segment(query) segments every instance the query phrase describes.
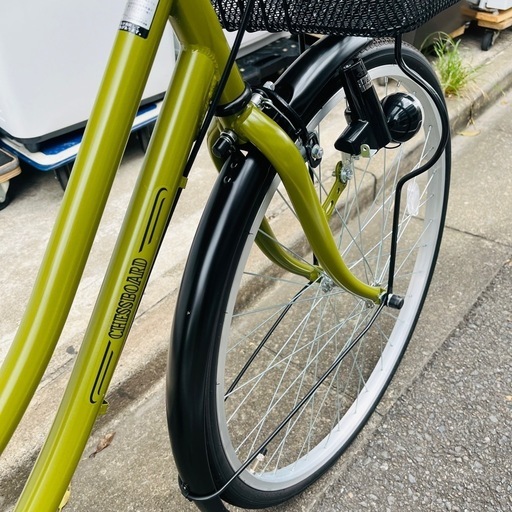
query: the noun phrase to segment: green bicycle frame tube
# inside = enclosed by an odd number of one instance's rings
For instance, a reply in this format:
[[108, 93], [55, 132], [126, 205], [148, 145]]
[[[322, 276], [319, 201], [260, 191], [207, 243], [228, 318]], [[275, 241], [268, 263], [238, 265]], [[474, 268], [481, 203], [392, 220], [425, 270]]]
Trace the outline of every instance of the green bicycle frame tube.
[[248, 140], [262, 152], [276, 169], [286, 189], [300, 221], [305, 234], [324, 271], [341, 287], [356, 295], [363, 297], [374, 303], [378, 304], [384, 291], [382, 288], [368, 285], [357, 278], [348, 268], [340, 255], [329, 226], [326, 213], [319, 201], [303, 159], [297, 147], [279, 126], [255, 107], [248, 107], [247, 112], [236, 120], [233, 126], [234, 131]]
[[110, 58], [111, 64], [105, 73], [102, 88], [87, 127], [68, 187], [28, 305], [15, 339], [0, 371], [0, 454], [5, 447], [22, 416], [41, 379], [53, 352], [65, 322], [75, 294], [117, 169], [119, 165], [153, 60], [166, 23], [171, 0], [164, 0], [161, 4], [153, 22], [152, 32], [147, 39], [138, 38], [127, 32], [120, 32]]
[[[67, 389], [52, 429], [32, 473], [16, 510], [25, 511], [42, 511], [40, 503], [44, 503], [48, 511], [55, 509], [73, 474], [97, 416], [139, 304], [174, 204], [177, 191], [185, 185], [184, 177], [174, 171], [184, 167], [191, 144], [207, 104], [214, 72], [212, 61], [202, 53], [195, 51], [184, 51], [177, 64], [174, 82], [180, 85], [170, 90], [165, 100], [123, 227]], [[122, 312], [129, 304], [130, 314], [128, 320]], [[197, 100], [193, 105], [186, 99], [189, 95]], [[169, 162], [176, 164], [175, 169]]]

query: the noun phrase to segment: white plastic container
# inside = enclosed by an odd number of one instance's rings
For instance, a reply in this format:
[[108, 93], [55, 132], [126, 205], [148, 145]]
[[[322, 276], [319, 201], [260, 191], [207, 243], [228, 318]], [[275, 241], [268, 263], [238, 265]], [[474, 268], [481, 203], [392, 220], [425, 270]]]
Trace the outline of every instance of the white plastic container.
[[[86, 0], [53, 0], [49, 1], [33, 0], [0, 0], [0, 10], [2, 21], [0, 35], [0, 129], [9, 136], [30, 145], [82, 126], [89, 116], [125, 6], [125, 0]], [[170, 26], [165, 33], [143, 99], [155, 97], [165, 92], [175, 61], [174, 40]]]
[[506, 10], [510, 8], [512, 8], [512, 0], [487, 0], [486, 3], [486, 7], [489, 8], [502, 10]]
[[480, 9], [487, 10], [495, 9], [502, 10], [506, 10], [512, 7], [512, 0], [467, 0], [472, 4], [477, 5]]
[[[76, 156], [81, 138], [80, 132], [74, 131], [84, 127], [92, 109], [111, 49], [124, 13], [127, 0], [44, 0], [0, 0], [2, 27], [0, 31], [0, 143], [16, 153], [19, 157], [42, 170], [50, 170], [72, 161]], [[177, 42], [169, 23], [165, 31], [141, 102], [151, 104], [135, 120], [134, 129], [151, 122], [159, 112], [159, 102], [168, 87], [175, 63]], [[263, 32], [245, 34], [239, 56], [248, 54], [282, 36]], [[236, 33], [227, 33], [228, 40], [233, 43]], [[63, 141], [61, 135], [67, 136]]]

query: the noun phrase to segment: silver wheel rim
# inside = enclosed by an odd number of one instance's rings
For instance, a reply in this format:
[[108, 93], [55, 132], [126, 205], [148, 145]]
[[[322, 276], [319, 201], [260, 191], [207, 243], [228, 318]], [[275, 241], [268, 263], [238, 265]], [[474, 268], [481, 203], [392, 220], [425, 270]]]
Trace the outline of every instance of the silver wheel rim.
[[[241, 479], [250, 487], [264, 491], [276, 491], [296, 485], [314, 474], [332, 459], [333, 455], [346, 445], [371, 413], [393, 371], [407, 341], [427, 282], [438, 236], [439, 218], [443, 209], [444, 193], [444, 159], [433, 167], [426, 179], [429, 195], [420, 195], [421, 215], [424, 219], [417, 242], [405, 248], [404, 264], [399, 260], [396, 272], [395, 291], [406, 296], [405, 306], [399, 313], [386, 310], [382, 315], [393, 315], [397, 318], [391, 331], [383, 334], [387, 340], [371, 373], [354, 378], [359, 381], [356, 399], [335, 418], [327, 433], [316, 438], [311, 448], [308, 444], [307, 433], [298, 445], [298, 458], [286, 461], [285, 449], [287, 442], [284, 437], [277, 442], [275, 451], [266, 454], [241, 475]], [[232, 321], [237, 321], [238, 313], [234, 310], [238, 289], [247, 275], [245, 268], [262, 217], [280, 184], [276, 178], [255, 221], [251, 237], [247, 241], [233, 285], [224, 322], [217, 374], [217, 413], [221, 441], [230, 464], [235, 470], [265, 438], [264, 418], [243, 417], [256, 409], [243, 389], [256, 391], [259, 376], [253, 375], [225, 400], [224, 395], [230, 381], [225, 382], [226, 358], [236, 351], [242, 351], [242, 346], [231, 341]], [[406, 83], [408, 92], [415, 94], [423, 105], [425, 144], [420, 162], [425, 162], [439, 138], [437, 131], [440, 121], [431, 100], [393, 65], [375, 67], [370, 73], [373, 79], [394, 77], [383, 85], [384, 93], [389, 93], [391, 85], [399, 89]], [[372, 267], [370, 277], [368, 268], [363, 271], [370, 280], [382, 280], [386, 275], [386, 255], [374, 248], [358, 247], [358, 237], [350, 234], [342, 219], [342, 228], [346, 253], [356, 250], [364, 254], [371, 254], [372, 262], [360, 263], [362, 267]], [[318, 408], [308, 403], [283, 431], [290, 436], [306, 419], [315, 427], [323, 406]], [[275, 384], [284, 388], [261, 407], [273, 414], [288, 393], [301, 394], [296, 389], [288, 388], [280, 381]], [[371, 202], [370, 210], [376, 210], [378, 215], [388, 215], [391, 210], [392, 199], [385, 197], [381, 207]], [[288, 369], [295, 363], [283, 353], [282, 360], [269, 358], [272, 373], [279, 365]], [[417, 216], [406, 210], [401, 222], [404, 237], [411, 223], [418, 224]], [[361, 317], [360, 327], [371, 312], [363, 311], [365, 304], [361, 301], [350, 310]], [[324, 292], [316, 301], [308, 299], [315, 309], [321, 308], [320, 303], [332, 301], [334, 296]], [[371, 223], [375, 217], [374, 213], [359, 220], [359, 226]], [[235, 424], [242, 424], [241, 433], [236, 433], [236, 441], [230, 433]], [[292, 380], [311, 380], [308, 375], [300, 376], [300, 369]], [[416, 257], [413, 269], [406, 270], [405, 262]], [[402, 278], [410, 281], [407, 290], [399, 289]], [[357, 351], [354, 355], [353, 371], [357, 373]], [[316, 124], [324, 117], [323, 112], [311, 124]], [[352, 258], [349, 263], [357, 267], [357, 259]], [[306, 384], [301, 383], [297, 387], [306, 391]], [[312, 358], [308, 363], [310, 372], [314, 362]], [[362, 341], [357, 350], [363, 350], [364, 345]], [[305, 326], [297, 325], [296, 333]], [[396, 159], [385, 166], [391, 168]], [[293, 349], [305, 351], [307, 347]], [[332, 102], [323, 109], [329, 110]], [[237, 406], [227, 405], [230, 401]], [[257, 310], [265, 309], [258, 305]]]

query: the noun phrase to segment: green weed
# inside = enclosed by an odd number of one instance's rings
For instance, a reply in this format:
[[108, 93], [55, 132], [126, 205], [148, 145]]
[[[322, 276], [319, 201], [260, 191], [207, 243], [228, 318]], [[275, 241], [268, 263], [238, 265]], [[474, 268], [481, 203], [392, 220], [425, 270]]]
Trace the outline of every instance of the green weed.
[[476, 69], [463, 61], [459, 48], [460, 40], [455, 42], [450, 36], [446, 35], [437, 39], [433, 45], [433, 50], [436, 57], [435, 66], [438, 73], [441, 86], [446, 96], [460, 96], [462, 92], [472, 80], [475, 73]]

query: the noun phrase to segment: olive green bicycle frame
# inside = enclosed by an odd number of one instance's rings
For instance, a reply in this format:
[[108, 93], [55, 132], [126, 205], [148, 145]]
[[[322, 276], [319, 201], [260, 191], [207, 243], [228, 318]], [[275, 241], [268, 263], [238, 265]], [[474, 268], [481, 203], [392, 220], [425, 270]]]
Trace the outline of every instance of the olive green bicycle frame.
[[[0, 371], [0, 452], [5, 448], [32, 398], [57, 344], [78, 286], [115, 175], [120, 163], [151, 66], [166, 24], [170, 20], [182, 47], [117, 243], [64, 396], [50, 432], [17, 505], [16, 511], [52, 512], [57, 509], [73, 475], [98, 414], [104, 409], [104, 399], [176, 202], [187, 181], [184, 171], [189, 154], [229, 55], [230, 50], [209, 0], [159, 0], [147, 38], [119, 29], [110, 59], [30, 300], [15, 339]], [[214, 130], [229, 128], [259, 149], [277, 170], [291, 198], [305, 232], [324, 272], [344, 288], [375, 303], [380, 302], [384, 290], [363, 283], [353, 276], [340, 257], [327, 223], [327, 216], [318, 200], [302, 157], [296, 146], [278, 126], [250, 103], [240, 114], [218, 120]], [[235, 65], [220, 98], [220, 105], [230, 103], [243, 93], [246, 85]], [[295, 262], [271, 246], [265, 250], [271, 258], [288, 268], [294, 268]], [[122, 300], [134, 305], [128, 318], [118, 319], [116, 312]], [[298, 272], [315, 276], [320, 272], [318, 267], [301, 264]]]

